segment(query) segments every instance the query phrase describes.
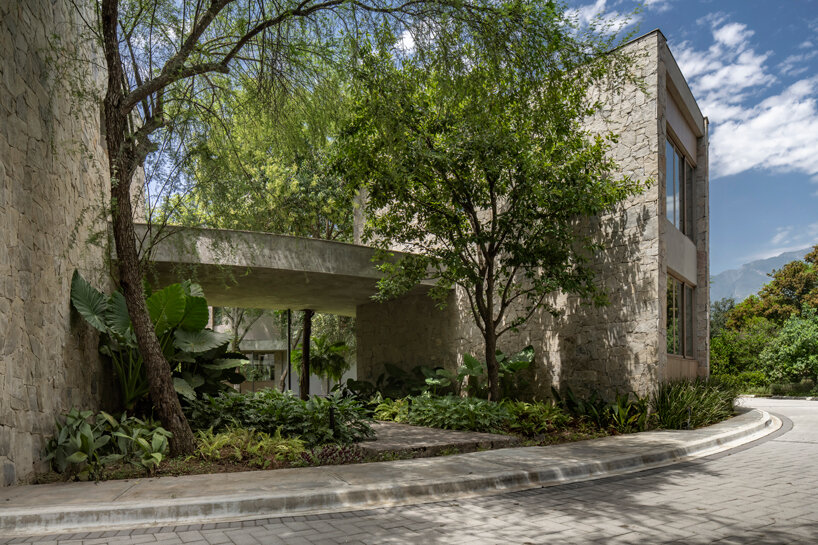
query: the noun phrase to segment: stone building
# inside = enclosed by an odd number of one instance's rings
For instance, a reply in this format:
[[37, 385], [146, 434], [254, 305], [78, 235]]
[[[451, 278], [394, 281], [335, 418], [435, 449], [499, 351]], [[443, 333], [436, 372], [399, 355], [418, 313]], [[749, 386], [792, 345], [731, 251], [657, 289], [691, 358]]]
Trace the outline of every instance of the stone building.
[[[109, 183], [98, 101], [88, 100], [104, 83], [104, 76], [89, 59], [97, 55], [71, 2], [28, 0], [24, 2], [0, 2], [0, 376], [0, 485], [10, 485], [45, 467], [42, 448], [54, 430], [54, 418], [73, 407], [92, 410], [116, 406], [117, 386], [97, 351], [98, 338], [70, 308], [70, 278], [76, 268], [99, 289], [111, 291], [107, 221]], [[610, 99], [604, 113], [592, 122], [622, 135], [613, 156], [627, 173], [656, 182], [649, 191], [624, 203], [617, 212], [596, 220], [587, 227], [608, 241], [609, 250], [597, 256], [598, 277], [607, 289], [611, 305], [597, 308], [582, 305], [573, 297], [560, 297], [564, 316], [536, 315], [519, 334], [502, 338], [500, 348], [508, 352], [531, 343], [536, 349], [535, 386], [544, 393], [551, 384], [569, 384], [576, 389], [645, 392], [664, 379], [708, 373], [708, 205], [707, 126], [660, 32], [655, 31], [626, 46], [638, 54], [647, 92], [633, 88]], [[221, 232], [231, 255], [204, 252], [216, 232], [189, 232], [195, 252], [169, 248], [157, 250], [158, 270], [166, 266], [166, 281], [173, 281], [173, 264], [197, 264], [207, 298], [214, 305], [283, 309], [290, 308], [357, 316], [357, 378], [377, 377], [385, 361], [411, 368], [418, 364], [454, 367], [463, 353], [481, 354], [480, 337], [465, 309], [462, 293], [453, 292], [448, 310], [439, 313], [420, 287], [402, 299], [388, 304], [369, 303], [378, 276], [371, 263], [372, 250], [360, 246], [255, 233]], [[241, 281], [225, 288], [224, 269]]]
[[71, 312], [69, 298], [72, 272], [77, 268], [100, 288], [108, 286], [106, 221], [104, 214], [108, 192], [107, 164], [100, 129], [98, 104], [84, 102], [82, 93], [92, 94], [104, 75], [96, 72], [93, 63], [74, 61], [94, 55], [78, 37], [82, 25], [71, 2], [31, 1], [0, 3], [0, 484], [9, 485], [45, 464], [39, 463], [47, 437], [53, 434], [55, 416], [71, 407], [100, 408], [115, 392], [110, 371], [101, 363], [97, 350], [97, 337]]
[[[598, 391], [602, 396], [631, 392], [646, 393], [663, 380], [707, 375], [709, 366], [709, 285], [708, 254], [709, 242], [707, 120], [702, 115], [660, 31], [656, 30], [628, 43], [624, 49], [635, 58], [637, 75], [644, 81], [645, 90], [632, 86], [604, 98], [604, 110], [589, 122], [592, 131], [611, 130], [621, 136], [611, 153], [623, 172], [637, 179], [654, 181], [648, 190], [623, 202], [616, 211], [582, 226], [608, 247], [594, 258], [597, 278], [608, 294], [609, 306], [592, 307], [573, 297], [561, 295], [552, 301], [565, 312], [558, 319], [543, 311], [535, 315], [517, 332], [500, 337], [499, 348], [508, 353], [533, 344], [536, 360], [531, 372], [534, 396], [548, 396], [551, 386], [567, 385], [577, 392]], [[437, 310], [432, 300], [423, 295], [407, 296], [387, 304], [371, 303], [357, 307], [358, 378], [371, 379], [382, 373], [384, 361], [408, 368], [418, 365], [455, 367], [465, 352], [482, 357], [483, 338], [473, 321], [464, 292], [455, 290], [445, 311]]]

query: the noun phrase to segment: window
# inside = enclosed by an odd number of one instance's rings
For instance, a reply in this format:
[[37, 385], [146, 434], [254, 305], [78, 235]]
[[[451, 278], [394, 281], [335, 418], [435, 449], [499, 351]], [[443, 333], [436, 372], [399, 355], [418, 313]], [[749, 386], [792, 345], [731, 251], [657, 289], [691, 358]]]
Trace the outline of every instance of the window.
[[666, 145], [666, 207], [667, 219], [675, 226], [692, 240], [694, 235], [693, 216], [693, 203], [694, 199], [693, 190], [694, 186], [693, 179], [694, 171], [692, 166], [676, 146], [668, 139]]
[[667, 353], [691, 358], [695, 357], [694, 346], [694, 318], [693, 309], [694, 305], [693, 288], [672, 276], [668, 275], [667, 280], [666, 328], [667, 334]]

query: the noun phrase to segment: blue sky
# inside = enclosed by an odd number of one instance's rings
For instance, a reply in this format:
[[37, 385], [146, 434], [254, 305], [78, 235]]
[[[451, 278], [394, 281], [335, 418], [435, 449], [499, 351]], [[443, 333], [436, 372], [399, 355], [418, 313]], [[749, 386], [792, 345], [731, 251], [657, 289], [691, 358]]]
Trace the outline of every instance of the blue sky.
[[711, 275], [747, 262], [818, 243], [818, 0], [648, 0], [640, 12], [628, 18], [639, 3], [628, 0], [575, 0], [568, 2], [580, 20], [600, 16], [639, 34], [658, 28], [664, 35], [704, 114], [710, 118], [710, 159]]

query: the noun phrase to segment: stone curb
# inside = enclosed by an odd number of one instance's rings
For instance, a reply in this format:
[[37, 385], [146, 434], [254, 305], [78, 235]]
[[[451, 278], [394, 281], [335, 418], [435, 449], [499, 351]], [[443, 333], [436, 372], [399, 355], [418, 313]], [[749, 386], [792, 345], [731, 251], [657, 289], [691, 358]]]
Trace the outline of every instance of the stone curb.
[[[778, 429], [782, 422], [765, 411], [753, 409], [725, 422], [701, 430], [644, 432], [606, 439], [631, 439], [632, 443], [668, 438], [667, 444], [631, 454], [606, 456], [552, 464], [546, 467], [521, 468], [477, 474], [458, 474], [431, 480], [418, 480], [397, 484], [351, 485], [329, 489], [224, 496], [214, 495], [176, 499], [156, 497], [148, 500], [46, 506], [35, 508], [0, 508], [0, 536], [49, 534], [156, 526], [220, 522], [367, 509], [405, 504], [450, 500], [454, 498], [556, 485], [623, 474], [662, 466], [727, 450], [758, 439]], [[528, 447], [472, 453], [445, 457], [440, 460], [462, 457], [476, 458], [506, 451], [546, 452], [550, 447]], [[580, 442], [591, 449], [605, 439]], [[687, 434], [690, 440], [685, 442], [675, 438]]]
[[797, 400], [814, 401], [818, 401], [818, 396], [794, 396], [772, 395], [762, 395], [748, 394], [740, 396], [746, 398], [763, 399], [786, 400]]

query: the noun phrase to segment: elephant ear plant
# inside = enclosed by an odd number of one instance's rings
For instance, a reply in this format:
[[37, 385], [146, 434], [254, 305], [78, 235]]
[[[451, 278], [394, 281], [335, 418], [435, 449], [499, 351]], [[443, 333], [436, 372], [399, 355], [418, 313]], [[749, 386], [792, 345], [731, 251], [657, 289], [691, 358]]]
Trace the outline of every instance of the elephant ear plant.
[[[146, 300], [148, 311], [163, 352], [173, 371], [173, 383], [178, 394], [187, 399], [194, 399], [203, 393], [214, 395], [229, 388], [226, 382], [237, 384], [245, 379], [237, 370], [247, 361], [240, 358], [225, 357], [230, 335], [206, 329], [208, 318], [208, 307], [200, 285], [185, 281], [154, 292]], [[125, 409], [130, 411], [149, 391], [143, 359], [137, 347], [136, 339], [123, 295], [119, 291], [107, 296], [90, 285], [76, 270], [72, 279], [71, 300], [74, 307], [87, 322], [101, 333], [99, 352], [110, 358], [119, 381]]]

